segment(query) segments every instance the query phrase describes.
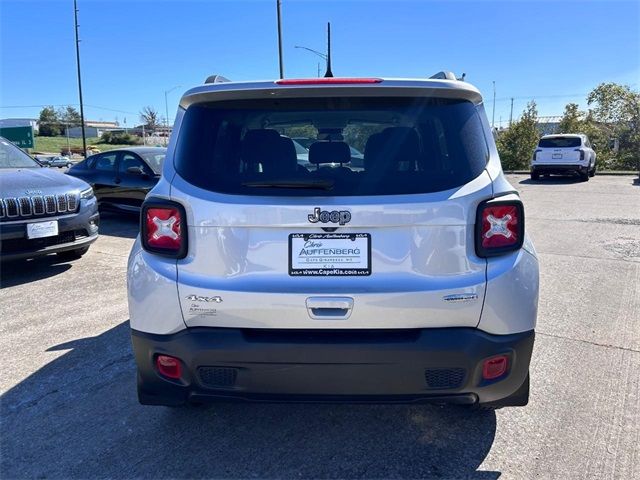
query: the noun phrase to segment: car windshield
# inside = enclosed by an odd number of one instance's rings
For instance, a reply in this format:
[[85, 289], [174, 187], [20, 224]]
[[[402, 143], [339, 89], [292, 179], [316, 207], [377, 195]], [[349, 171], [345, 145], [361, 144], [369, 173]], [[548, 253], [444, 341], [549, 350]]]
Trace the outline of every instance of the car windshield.
[[548, 138], [542, 138], [539, 143], [539, 148], [576, 148], [581, 146], [581, 137], [550, 137]]
[[[476, 106], [467, 101], [429, 98], [385, 98], [331, 97], [323, 98], [269, 99], [204, 103], [192, 105], [184, 114], [176, 147], [175, 164], [178, 173], [194, 185], [213, 191], [230, 194], [299, 196], [303, 195], [336, 196], [392, 195], [436, 192], [463, 185], [480, 174], [485, 167], [489, 150]], [[310, 139], [305, 152], [309, 156], [300, 156], [293, 140], [302, 145], [301, 138]], [[352, 163], [352, 157], [364, 152], [362, 161]]]
[[162, 170], [162, 166], [166, 155], [166, 150], [161, 152], [149, 152], [141, 153], [141, 155], [145, 161], [156, 174], [160, 174]]
[[40, 168], [41, 165], [20, 149], [4, 138], [0, 137], [0, 168]]

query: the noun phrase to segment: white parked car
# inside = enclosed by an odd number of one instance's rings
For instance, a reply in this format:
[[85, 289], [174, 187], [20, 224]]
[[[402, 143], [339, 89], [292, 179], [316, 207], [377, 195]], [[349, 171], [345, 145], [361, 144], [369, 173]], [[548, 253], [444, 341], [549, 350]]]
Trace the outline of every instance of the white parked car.
[[[140, 235], [132, 248], [128, 265], [128, 294], [133, 346], [138, 372], [138, 394], [141, 404], [174, 405], [212, 401], [332, 401], [457, 403], [490, 408], [528, 404], [530, 367], [538, 300], [538, 258], [525, 229], [524, 207], [515, 189], [505, 180], [479, 90], [447, 73], [429, 79], [329, 78], [205, 84], [187, 91], [181, 99], [160, 180], [143, 203]], [[293, 141], [282, 134], [296, 128], [317, 128], [319, 139], [308, 145], [308, 168], [300, 164]], [[351, 146], [340, 138], [366, 139], [363, 165], [350, 169]]]
[[594, 176], [596, 171], [596, 154], [587, 136], [583, 134], [561, 134], [557, 135], [546, 135], [541, 138], [533, 155], [531, 163], [531, 178], [536, 181], [542, 175], [555, 174], [577, 174], [585, 181]]

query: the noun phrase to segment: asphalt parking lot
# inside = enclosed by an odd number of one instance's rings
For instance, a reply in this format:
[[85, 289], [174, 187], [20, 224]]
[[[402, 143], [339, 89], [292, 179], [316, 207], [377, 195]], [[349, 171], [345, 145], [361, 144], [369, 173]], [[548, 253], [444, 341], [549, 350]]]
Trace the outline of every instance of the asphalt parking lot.
[[529, 407], [477, 413], [456, 407], [363, 405], [218, 405], [205, 408], [177, 409], [139, 406], [135, 393], [135, 373], [128, 332], [125, 280], [127, 254], [137, 232], [137, 219], [104, 215], [100, 239], [81, 260], [59, 264], [54, 257], [2, 266], [0, 295], [1, 407], [0, 441], [2, 478], [294, 478], [580, 478], [640, 478], [640, 189], [630, 176], [598, 176], [587, 183], [562, 178], [535, 183], [520, 174], [508, 178], [521, 194], [527, 211], [527, 227], [539, 253], [541, 265], [541, 293], [536, 344], [532, 364], [532, 394]]

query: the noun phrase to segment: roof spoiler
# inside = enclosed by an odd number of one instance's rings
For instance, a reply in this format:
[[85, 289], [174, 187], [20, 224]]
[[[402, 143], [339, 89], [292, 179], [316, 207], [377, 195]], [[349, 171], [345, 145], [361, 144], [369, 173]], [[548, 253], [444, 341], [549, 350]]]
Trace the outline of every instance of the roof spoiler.
[[204, 83], [206, 84], [210, 84], [221, 83], [230, 82], [230, 80], [220, 75], [212, 75], [208, 77], [207, 78]]

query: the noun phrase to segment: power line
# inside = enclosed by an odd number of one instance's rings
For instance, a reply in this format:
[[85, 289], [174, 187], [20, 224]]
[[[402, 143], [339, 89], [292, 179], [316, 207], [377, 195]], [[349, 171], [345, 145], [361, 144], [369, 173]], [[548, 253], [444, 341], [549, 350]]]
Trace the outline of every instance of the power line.
[[[31, 105], [12, 105], [0, 106], [0, 109], [29, 108], [34, 108], [57, 107], [66, 107], [68, 106], [75, 107], [80, 105], [77, 103], [68, 103], [66, 104], [53, 104]], [[119, 113], [122, 113], [134, 115], [139, 115], [135, 112], [127, 111], [94, 105], [84, 103], [84, 105], [91, 108], [108, 111]]]
[[575, 94], [569, 94], [547, 95], [533, 95], [521, 96], [507, 97], [497, 98], [496, 101], [510, 101], [511, 99], [520, 100], [534, 99], [557, 98], [565, 98], [586, 97], [589, 93], [577, 93]]

